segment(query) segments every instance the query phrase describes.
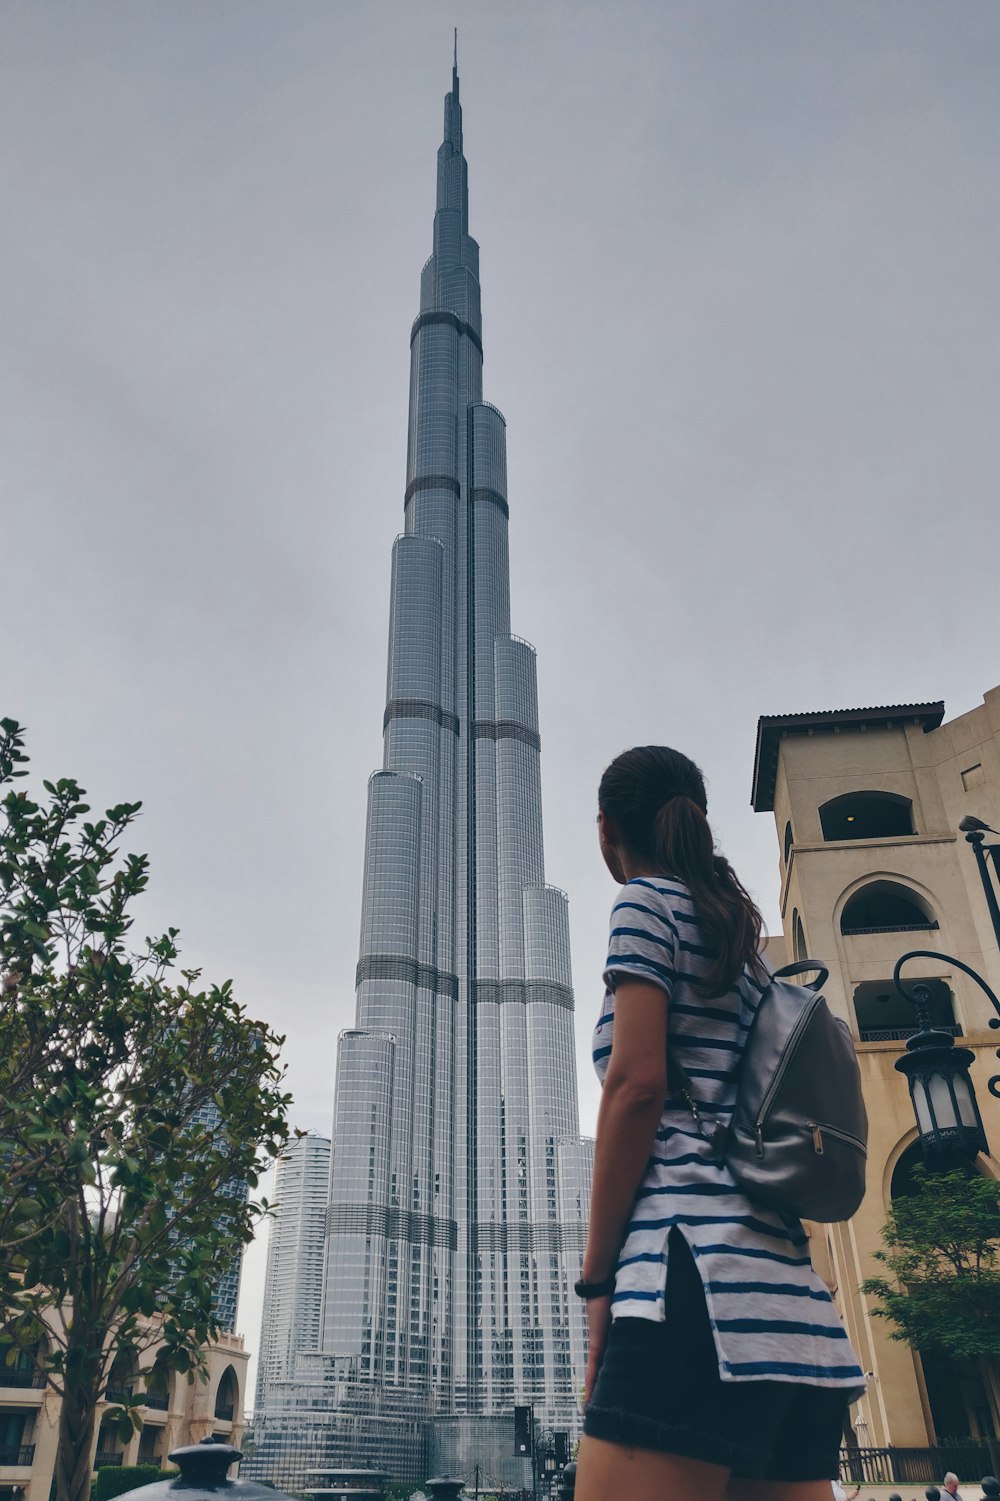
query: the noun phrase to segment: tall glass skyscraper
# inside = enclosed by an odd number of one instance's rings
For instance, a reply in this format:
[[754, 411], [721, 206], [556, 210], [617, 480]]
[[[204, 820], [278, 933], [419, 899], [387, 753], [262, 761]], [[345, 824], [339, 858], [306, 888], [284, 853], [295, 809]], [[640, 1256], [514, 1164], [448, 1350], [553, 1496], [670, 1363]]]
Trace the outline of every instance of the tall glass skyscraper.
[[589, 1196], [590, 1144], [579, 1139], [567, 905], [564, 893], [544, 883], [535, 650], [510, 631], [505, 420], [482, 396], [483, 353], [478, 246], [470, 234], [457, 67], [445, 103], [431, 255], [422, 270], [420, 310], [412, 326], [405, 529], [393, 546], [384, 765], [369, 781], [356, 1027], [340, 1036], [319, 1353], [299, 1361], [299, 1374], [314, 1373], [312, 1410], [334, 1398], [337, 1438], [328, 1461], [366, 1462], [419, 1480], [433, 1466], [461, 1470], [477, 1462], [523, 1484], [523, 1461], [514, 1461], [511, 1422], [514, 1403], [534, 1403], [538, 1419], [556, 1429], [576, 1426], [586, 1327], [571, 1284], [579, 1273]]

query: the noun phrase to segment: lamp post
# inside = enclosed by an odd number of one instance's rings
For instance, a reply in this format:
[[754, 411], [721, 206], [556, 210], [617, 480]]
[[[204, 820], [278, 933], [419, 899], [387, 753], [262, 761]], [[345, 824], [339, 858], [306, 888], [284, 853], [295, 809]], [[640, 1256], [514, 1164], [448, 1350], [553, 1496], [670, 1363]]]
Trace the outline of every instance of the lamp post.
[[972, 847], [976, 860], [997, 943], [1000, 948], [1000, 905], [994, 884], [989, 872], [986, 855], [987, 849], [992, 855], [995, 868], [1000, 875], [1000, 845], [985, 846], [985, 833], [998, 833], [977, 816], [969, 814], [962, 818], [958, 827]]
[[[907, 1041], [907, 1052], [895, 1062], [895, 1068], [906, 1076], [924, 1157], [928, 1165], [944, 1169], [963, 1161], [973, 1162], [978, 1152], [989, 1150], [969, 1070], [976, 1054], [970, 1049], [956, 1047], [952, 1034], [930, 1027], [930, 988], [918, 980], [908, 990], [899, 979], [903, 966], [912, 959], [923, 958], [947, 961], [971, 977], [987, 995], [997, 1015], [988, 1022], [991, 1028], [1000, 1028], [1000, 1001], [983, 978], [963, 961], [937, 951], [914, 950], [906, 953], [897, 961], [893, 974], [894, 989], [916, 1008], [919, 1031]], [[988, 1090], [1000, 1099], [1000, 1074], [988, 1080]]]

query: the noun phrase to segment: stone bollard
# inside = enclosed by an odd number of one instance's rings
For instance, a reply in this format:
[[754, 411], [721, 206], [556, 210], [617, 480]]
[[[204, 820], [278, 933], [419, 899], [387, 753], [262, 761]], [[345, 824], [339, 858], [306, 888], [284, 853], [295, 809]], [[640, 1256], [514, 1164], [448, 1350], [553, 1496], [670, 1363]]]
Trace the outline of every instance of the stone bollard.
[[561, 1501], [573, 1501], [575, 1489], [576, 1469], [576, 1461], [571, 1461], [564, 1469], [561, 1476], [559, 1497]]
[[933, 1485], [926, 1488], [924, 1494], [927, 1501], [941, 1501], [941, 1493], [939, 1488]]
[[232, 1501], [294, 1501], [287, 1493], [254, 1482], [228, 1478], [228, 1469], [242, 1458], [241, 1452], [226, 1441], [210, 1436], [195, 1445], [184, 1446], [171, 1452], [167, 1457], [179, 1467], [180, 1474], [136, 1489], [134, 1495], [143, 1497], [145, 1501], [226, 1501], [227, 1496]]
[[984, 1501], [996, 1501], [1000, 1496], [1000, 1480], [991, 1475], [982, 1477], [980, 1484]]

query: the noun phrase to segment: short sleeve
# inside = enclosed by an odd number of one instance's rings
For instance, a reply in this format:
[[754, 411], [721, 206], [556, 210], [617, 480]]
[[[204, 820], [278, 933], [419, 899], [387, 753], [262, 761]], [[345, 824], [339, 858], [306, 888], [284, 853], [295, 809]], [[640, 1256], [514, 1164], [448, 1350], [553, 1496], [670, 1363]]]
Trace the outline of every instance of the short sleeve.
[[609, 991], [614, 991], [618, 981], [627, 976], [643, 979], [657, 985], [670, 995], [674, 983], [677, 934], [666, 894], [639, 879], [624, 886], [611, 914], [608, 954], [603, 979]]

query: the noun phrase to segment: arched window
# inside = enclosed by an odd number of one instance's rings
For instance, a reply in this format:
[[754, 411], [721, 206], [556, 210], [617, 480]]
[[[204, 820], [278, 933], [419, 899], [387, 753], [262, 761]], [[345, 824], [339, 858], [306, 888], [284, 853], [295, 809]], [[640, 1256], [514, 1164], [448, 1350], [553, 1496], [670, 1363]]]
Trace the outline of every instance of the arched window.
[[[861, 1042], [902, 1041], [917, 1033], [918, 1025], [914, 1008], [897, 993], [889, 979], [859, 983], [854, 990], [854, 1005]], [[955, 1020], [952, 991], [943, 979], [925, 978], [920, 981], [930, 990], [930, 1019], [932, 1027], [959, 1036], [961, 1030]], [[907, 976], [903, 983], [913, 984], [915, 976]]]
[[793, 951], [792, 956], [795, 961], [805, 960], [808, 956], [807, 949], [802, 921], [797, 910], [793, 909], [792, 922], [792, 945]]
[[225, 1422], [233, 1422], [239, 1394], [238, 1382], [234, 1368], [230, 1365], [226, 1369], [221, 1377], [217, 1391], [213, 1416]]
[[858, 791], [839, 796], [822, 805], [819, 810], [824, 841], [841, 840], [906, 837], [914, 833], [911, 801], [905, 797], [892, 793], [868, 791]]
[[876, 880], [867, 884], [852, 895], [844, 907], [841, 918], [841, 932], [846, 935], [916, 931], [937, 929], [938, 924], [921, 898], [901, 883], [888, 880]]
[[793, 835], [791, 823], [788, 821], [785, 826], [783, 841], [783, 858], [786, 865], [788, 861], [793, 843]]

